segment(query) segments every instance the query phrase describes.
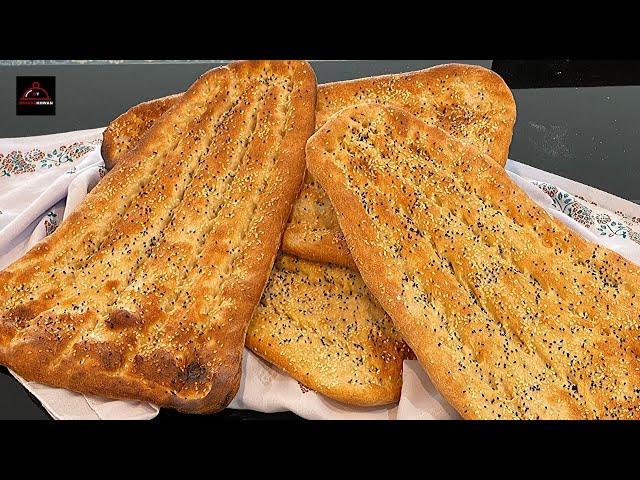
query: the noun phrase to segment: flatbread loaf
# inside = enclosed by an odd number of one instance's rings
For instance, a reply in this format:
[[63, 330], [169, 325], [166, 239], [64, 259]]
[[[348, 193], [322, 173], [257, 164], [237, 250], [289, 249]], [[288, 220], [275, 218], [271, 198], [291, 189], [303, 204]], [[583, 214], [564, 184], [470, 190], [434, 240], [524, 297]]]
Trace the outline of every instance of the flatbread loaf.
[[141, 140], [91, 192], [82, 204], [58, 229], [0, 275], [0, 362], [30, 380], [106, 397], [139, 399], [189, 412], [212, 412], [225, 407], [237, 392], [241, 374], [241, 358], [247, 327], [269, 276], [292, 205], [299, 192], [304, 174], [304, 144], [314, 128], [316, 89], [314, 72], [305, 61], [253, 61], [236, 63], [207, 72], [153, 124]]
[[488, 156], [393, 106], [363, 105], [344, 109], [331, 118], [307, 143], [307, 167], [331, 199], [354, 260], [367, 286], [390, 316], [439, 390], [464, 418], [492, 418], [639, 419], [640, 411], [640, 268], [617, 254], [581, 238], [530, 200]]
[[[333, 265], [316, 263], [282, 253], [277, 259], [264, 293], [251, 321], [245, 343], [247, 347], [309, 388], [344, 403], [361, 406], [383, 405], [399, 401], [402, 385], [402, 363], [404, 358], [413, 358], [390, 319], [368, 292], [357, 270]], [[133, 148], [143, 129], [134, 126], [144, 127], [159, 111], [148, 102], [135, 107], [113, 122], [108, 135], [110, 145], [123, 145], [122, 154]], [[118, 155], [113, 158], [117, 164]]]
[[245, 344], [258, 354], [310, 388], [329, 397], [347, 404], [361, 406], [372, 406], [388, 404], [399, 401], [402, 385], [402, 361], [410, 356], [410, 352], [388, 316], [371, 295], [357, 271], [334, 265], [320, 264], [281, 253], [277, 260], [262, 298], [250, 324]]
[[[463, 142], [476, 146], [503, 166], [506, 162], [516, 115], [515, 102], [509, 89], [498, 74], [479, 66], [455, 64], [447, 64], [409, 73], [381, 76], [319, 85], [316, 120], [316, 128], [322, 126], [332, 114], [345, 107], [365, 102], [387, 103], [401, 107], [429, 124], [438, 126]], [[283, 250], [287, 253], [320, 262], [354, 267], [331, 204], [319, 185], [307, 173], [301, 194], [297, 200], [283, 240]], [[116, 146], [135, 145], [136, 135], [142, 135], [146, 125], [150, 125], [171, 104], [171, 97], [136, 106], [113, 121], [105, 131], [102, 153], [108, 166], [114, 163], [121, 152]], [[132, 141], [113, 142], [112, 137], [131, 134]]]

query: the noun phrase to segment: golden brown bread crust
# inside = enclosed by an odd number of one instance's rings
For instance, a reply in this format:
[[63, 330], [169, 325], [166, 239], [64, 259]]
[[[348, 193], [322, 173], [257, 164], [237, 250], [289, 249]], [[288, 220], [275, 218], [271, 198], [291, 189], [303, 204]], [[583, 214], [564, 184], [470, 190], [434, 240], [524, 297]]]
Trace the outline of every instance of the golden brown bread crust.
[[307, 62], [239, 62], [207, 72], [147, 131], [140, 143], [113, 168], [57, 231], [0, 274], [0, 362], [27, 379], [87, 393], [116, 398], [135, 398], [189, 412], [211, 412], [225, 407], [239, 389], [241, 358], [247, 326], [268, 278], [291, 207], [298, 194], [304, 173], [304, 144], [314, 128], [315, 76]]
[[[332, 83], [318, 86], [316, 128], [322, 126], [332, 114], [344, 107], [365, 102], [387, 103], [401, 107], [429, 124], [440, 127], [462, 141], [477, 147], [502, 165], [506, 162], [516, 115], [515, 103], [511, 92], [499, 75], [480, 66], [455, 64], [445, 64], [419, 71]], [[338, 225], [335, 214], [326, 195], [312, 177], [307, 173], [302, 191], [294, 206], [291, 218], [284, 235], [283, 250], [287, 253], [318, 262], [331, 263], [354, 268], [354, 264]], [[135, 107], [112, 122], [105, 132], [106, 150], [103, 142], [103, 155], [107, 163], [115, 162], [113, 136], [131, 136], [131, 140], [121, 139], [117, 144], [132, 147], [137, 136], [143, 134], [136, 129], [143, 129], [164, 112], [171, 104], [166, 98], [155, 102], [147, 102]]]
[[[321, 85], [318, 89], [316, 128], [320, 128], [332, 114], [345, 107], [367, 102], [395, 105], [408, 111], [427, 123], [439, 127], [465, 143], [476, 146], [503, 166], [506, 162], [516, 115], [516, 108], [512, 93], [499, 75], [480, 66], [455, 64], [446, 64], [415, 72], [375, 77]], [[283, 239], [283, 251], [316, 261], [330, 262], [345, 266], [354, 265], [327, 196], [308, 172], [301, 194], [295, 205]]]
[[404, 111], [391, 106], [365, 105], [344, 109], [333, 117], [307, 143], [307, 167], [325, 189], [338, 213], [339, 222], [364, 281], [390, 316], [442, 394], [466, 418], [640, 418], [640, 268], [613, 252], [585, 240], [546, 213], [520, 190], [497, 163], [471, 146], [467, 146]]
[[141, 138], [161, 116], [179, 100], [182, 94], [181, 93], [156, 99], [138, 104], [126, 111], [110, 123], [103, 133], [101, 149], [101, 155], [108, 170], [114, 167], [116, 163], [138, 144]]
[[291, 217], [284, 233], [282, 249], [284, 252], [317, 262], [332, 264], [355, 269], [356, 267], [350, 254], [342, 232], [339, 227], [335, 212], [328, 197], [319, 185], [307, 170], [301, 192], [294, 205]]
[[391, 320], [369, 293], [357, 271], [342, 267], [316, 263], [282, 254], [277, 259], [268, 284], [249, 326], [245, 343], [249, 348], [308, 387], [331, 398], [351, 405], [364, 406], [384, 405], [398, 401], [402, 386], [402, 361], [409, 356], [408, 348], [395, 329]]

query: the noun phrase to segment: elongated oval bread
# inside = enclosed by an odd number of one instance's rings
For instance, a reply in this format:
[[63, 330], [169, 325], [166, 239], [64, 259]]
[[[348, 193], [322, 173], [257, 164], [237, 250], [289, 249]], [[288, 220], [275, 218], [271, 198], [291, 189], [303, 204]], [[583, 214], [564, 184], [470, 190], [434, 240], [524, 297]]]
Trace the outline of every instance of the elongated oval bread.
[[[333, 265], [316, 263], [288, 255], [281, 255], [275, 265], [261, 301], [252, 317], [246, 339], [246, 346], [306, 386], [333, 399], [352, 405], [363, 406], [383, 405], [398, 401], [402, 386], [402, 361], [411, 355], [389, 318], [369, 293], [356, 270]], [[138, 105], [113, 122], [103, 135], [109, 152], [114, 148], [123, 153], [131, 149], [145, 132], [145, 126], [151, 124], [159, 117], [158, 113], [174, 101], [176, 97], [158, 103], [148, 102]]]
[[[319, 85], [316, 120], [316, 128], [321, 127], [332, 114], [344, 107], [365, 102], [385, 103], [398, 106], [417, 116], [428, 124], [438, 126], [463, 142], [473, 145], [502, 165], [506, 162], [516, 115], [515, 103], [511, 92], [499, 75], [480, 66], [455, 64], [447, 64], [409, 73], [389, 75]], [[329, 200], [311, 175], [307, 175], [302, 191], [296, 202], [283, 239], [283, 250], [287, 253], [316, 261], [354, 267]], [[102, 153], [107, 165], [115, 163], [124, 146], [134, 144], [144, 131], [172, 102], [166, 99], [140, 104], [114, 120], [105, 131]], [[115, 136], [131, 135], [131, 141], [115, 142], [111, 139]]]
[[106, 397], [140, 399], [190, 412], [211, 412], [225, 407], [237, 393], [241, 374], [241, 355], [249, 321], [267, 281], [292, 204], [299, 191], [304, 173], [304, 144], [314, 128], [315, 76], [307, 62], [237, 62], [206, 73], [156, 121], [133, 150], [93, 189], [79, 208], [49, 237], [0, 274], [0, 361], [27, 379]]
[[391, 106], [363, 105], [344, 109], [331, 118], [307, 143], [307, 167], [329, 196], [353, 256], [367, 286], [390, 316], [440, 391], [465, 418], [600, 418], [639, 419], [640, 415], [640, 268], [613, 252], [582, 239], [530, 200], [492, 159], [400, 109]]

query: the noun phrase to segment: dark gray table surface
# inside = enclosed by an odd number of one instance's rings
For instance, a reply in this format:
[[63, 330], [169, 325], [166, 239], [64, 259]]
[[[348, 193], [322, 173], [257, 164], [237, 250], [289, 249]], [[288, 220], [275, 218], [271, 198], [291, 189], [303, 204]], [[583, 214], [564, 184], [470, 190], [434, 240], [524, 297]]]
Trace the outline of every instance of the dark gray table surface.
[[[640, 85], [598, 87], [528, 88], [513, 89], [518, 114], [509, 158], [588, 184], [640, 204], [640, 168], [637, 160], [640, 156]], [[73, 64], [39, 65], [0, 65], [0, 137], [28, 136], [104, 126], [121, 113], [139, 102], [185, 90], [197, 76], [221, 62], [193, 63]], [[429, 61], [312, 61], [319, 83], [426, 68], [449, 60]], [[49, 117], [15, 116], [15, 79], [17, 75], [56, 75], [56, 115]], [[0, 399], [0, 418], [49, 418], [37, 402], [4, 370], [0, 371]], [[263, 418], [264, 415], [227, 411], [217, 415], [221, 418]], [[475, 63], [491, 68], [492, 60], [478, 61], [458, 60], [463, 63]], [[161, 418], [177, 418], [178, 414], [162, 412]], [[292, 418], [292, 414], [280, 414], [277, 418]]]

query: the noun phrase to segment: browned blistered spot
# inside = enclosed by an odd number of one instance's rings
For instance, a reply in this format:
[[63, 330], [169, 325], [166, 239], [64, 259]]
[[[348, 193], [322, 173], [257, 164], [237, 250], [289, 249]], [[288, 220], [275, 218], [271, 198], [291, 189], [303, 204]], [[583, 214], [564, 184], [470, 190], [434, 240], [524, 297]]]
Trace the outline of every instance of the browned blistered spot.
[[158, 348], [149, 355], [145, 355], [135, 354], [133, 361], [133, 367], [134, 371], [153, 382], [168, 388], [175, 389], [179, 384], [180, 369], [177, 364], [175, 357], [168, 351], [162, 348]]
[[105, 283], [105, 287], [107, 290], [108, 291], [117, 289], [120, 283], [116, 280], [110, 280], [106, 282]]
[[123, 362], [123, 356], [120, 352], [112, 350], [106, 349], [99, 349], [100, 360], [102, 365], [106, 370], [114, 370], [119, 369]]
[[29, 320], [33, 317], [33, 310], [27, 305], [19, 305], [9, 310], [6, 317], [10, 322], [15, 324], [19, 328], [24, 328]]
[[134, 327], [142, 322], [139, 316], [133, 313], [123, 309], [112, 312], [108, 317], [105, 322], [109, 329], [121, 329]]
[[196, 361], [190, 363], [183, 369], [181, 371], [179, 375], [179, 381], [186, 383], [193, 383], [205, 380], [207, 371], [205, 366], [200, 364]]

